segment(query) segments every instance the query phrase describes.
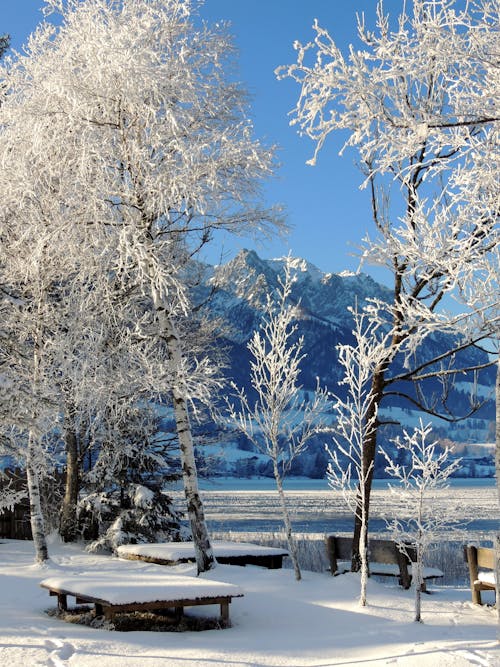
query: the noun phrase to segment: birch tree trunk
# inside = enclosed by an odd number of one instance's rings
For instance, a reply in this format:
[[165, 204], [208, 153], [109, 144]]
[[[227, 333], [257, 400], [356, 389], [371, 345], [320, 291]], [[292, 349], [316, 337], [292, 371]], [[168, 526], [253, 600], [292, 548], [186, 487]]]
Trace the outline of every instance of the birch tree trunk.
[[296, 542], [295, 542], [292, 531], [292, 527], [285, 496], [281, 476], [279, 469], [277, 460], [273, 459], [273, 469], [279, 497], [282, 509], [283, 520], [288, 547], [292, 561], [296, 581], [301, 581], [301, 572], [298, 561]]
[[[369, 574], [368, 555], [368, 508], [369, 504], [365, 500], [363, 490], [362, 495], [362, 516], [360, 524], [361, 529], [359, 535], [359, 546], [360, 570], [360, 606], [366, 606], [367, 602], [367, 583]], [[363, 479], [363, 485], [365, 482]]]
[[167, 316], [164, 308], [157, 309], [162, 330], [165, 335], [166, 344], [174, 378], [172, 385], [172, 394], [177, 433], [180, 447], [183, 483], [187, 506], [187, 510], [193, 538], [198, 574], [212, 569], [216, 564], [210, 541], [205, 519], [203, 505], [199, 492], [197, 471], [194, 453], [194, 447], [187, 400], [182, 389], [182, 379], [179, 375], [183, 365], [181, 346], [177, 330], [171, 318]]
[[38, 442], [34, 433], [30, 431], [28, 441], [28, 445], [26, 465], [28, 487], [30, 506], [30, 520], [35, 552], [35, 560], [39, 563], [43, 563], [49, 558], [46, 540], [41, 502], [39, 479], [36, 462], [37, 454]]
[[[26, 464], [28, 489], [30, 505], [30, 520], [35, 551], [35, 560], [41, 564], [49, 558], [43, 517], [37, 460], [39, 456], [39, 441], [32, 427], [28, 435], [28, 442]], [[38, 389], [40, 378], [41, 321], [42, 299], [39, 293], [37, 301], [37, 317], [34, 330], [33, 355], [33, 371], [32, 380], [34, 397], [39, 395]], [[34, 407], [32, 417], [33, 423], [36, 423], [37, 415]]]

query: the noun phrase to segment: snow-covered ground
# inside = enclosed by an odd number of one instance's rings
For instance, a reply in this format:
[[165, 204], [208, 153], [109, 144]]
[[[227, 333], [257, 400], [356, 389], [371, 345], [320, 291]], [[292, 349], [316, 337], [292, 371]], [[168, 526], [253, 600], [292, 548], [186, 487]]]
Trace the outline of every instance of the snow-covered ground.
[[[327, 574], [304, 572], [303, 582], [295, 582], [292, 570], [266, 570], [254, 567], [219, 566], [205, 578], [236, 584], [244, 590], [244, 597], [233, 600], [230, 611], [232, 628], [181, 633], [119, 632], [66, 623], [45, 613], [55, 602], [38, 583], [48, 577], [97, 573], [102, 577], [109, 573], [113, 579], [121, 575], [124, 582], [180, 573], [194, 575], [193, 566], [185, 565], [173, 568], [85, 553], [79, 546], [50, 544], [51, 562], [42, 568], [33, 564], [33, 550], [31, 542], [7, 541], [0, 544], [0, 665], [7, 667], [23, 666], [80, 667], [327, 667], [331, 665], [392, 665], [444, 667], [448, 665], [500, 666], [500, 649], [497, 639], [498, 627], [496, 613], [492, 608], [472, 605], [468, 589], [434, 587], [423, 603], [424, 624], [412, 623], [413, 594], [396, 586], [369, 581], [368, 592], [369, 607], [362, 608], [357, 604], [358, 586], [356, 575], [348, 574], [334, 578]], [[187, 613], [203, 615], [217, 615], [217, 608], [200, 607]]]

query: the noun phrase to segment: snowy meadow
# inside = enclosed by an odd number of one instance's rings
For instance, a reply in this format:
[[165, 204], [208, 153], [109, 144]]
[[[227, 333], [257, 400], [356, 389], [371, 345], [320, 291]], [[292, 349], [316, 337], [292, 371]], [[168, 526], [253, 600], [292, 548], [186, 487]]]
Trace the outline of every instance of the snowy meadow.
[[[281, 570], [221, 565], [201, 577], [239, 585], [245, 596], [233, 599], [230, 608], [230, 628], [183, 632], [117, 631], [110, 626], [92, 627], [66, 622], [54, 616], [55, 602], [38, 584], [47, 577], [99, 574], [140, 582], [157, 575], [167, 578], [175, 572], [196, 577], [194, 563], [168, 567], [85, 552], [81, 545], [64, 545], [55, 537], [49, 544], [51, 559], [43, 566], [33, 564], [33, 543], [5, 540], [0, 545], [0, 574], [3, 594], [0, 603], [0, 664], [8, 666], [42, 665], [52, 667], [115, 667], [242, 667], [327, 667], [335, 665], [479, 665], [491, 667], [500, 665], [499, 629], [492, 593], [483, 593], [484, 607], [472, 605], [462, 550], [464, 541], [488, 541], [490, 524], [498, 519], [494, 484], [468, 486], [459, 484], [441, 493], [440, 503], [457, 505], [477, 519], [476, 529], [443, 542], [430, 555], [433, 563], [442, 569], [446, 576], [423, 597], [423, 624], [413, 622], [414, 590], [402, 590], [392, 579], [368, 580], [368, 607], [359, 607], [359, 579], [353, 573], [333, 578], [328, 572], [323, 533], [349, 531], [349, 519], [337, 493], [324, 488], [324, 482], [290, 481], [287, 492], [297, 533], [303, 581], [295, 582], [289, 563]], [[280, 529], [279, 509], [275, 493], [267, 480], [238, 481], [239, 489], [232, 488], [229, 479], [202, 491], [212, 537], [283, 546], [284, 536]], [[391, 512], [387, 488], [375, 489], [374, 517], [382, 526], [384, 516]], [[206, 606], [187, 609], [189, 617], [217, 617], [217, 607]]]
[[[359, 583], [355, 574], [332, 577], [328, 574], [305, 571], [302, 582], [295, 582], [292, 571], [221, 565], [201, 577], [237, 584], [244, 590], [244, 596], [233, 600], [230, 611], [231, 627], [194, 632], [119, 632], [106, 627], [95, 628], [67, 622], [46, 613], [55, 608], [54, 599], [38, 586], [41, 580], [51, 576], [101, 574], [136, 582], [160, 575], [167, 579], [172, 572], [196, 576], [195, 565], [180, 565], [173, 568], [87, 553], [78, 545], [63, 545], [57, 541], [50, 544], [51, 560], [42, 566], [33, 564], [33, 543], [7, 540], [0, 543], [0, 574], [2, 585], [0, 604], [0, 664], [8, 666], [87, 667], [326, 667], [337, 665], [465, 666], [470, 665], [494, 666], [500, 664], [500, 648], [497, 641], [497, 617], [493, 607], [472, 605], [467, 587], [433, 586], [423, 602], [423, 624], [412, 622], [413, 594], [393, 584], [368, 580], [368, 607], [362, 608], [358, 605]], [[218, 610], [209, 606], [187, 610], [190, 615], [215, 616]]]

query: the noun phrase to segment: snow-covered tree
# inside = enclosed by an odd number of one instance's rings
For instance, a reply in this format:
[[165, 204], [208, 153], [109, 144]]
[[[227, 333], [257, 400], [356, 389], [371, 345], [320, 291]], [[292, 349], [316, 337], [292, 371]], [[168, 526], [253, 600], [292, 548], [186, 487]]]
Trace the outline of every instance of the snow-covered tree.
[[[422, 356], [422, 342], [438, 330], [456, 331], [447, 306], [463, 274], [481, 258], [487, 256], [498, 244], [498, 189], [495, 195], [481, 198], [481, 216], [470, 215], [473, 205], [473, 188], [461, 186], [466, 178], [480, 186], [486, 180], [498, 183], [498, 127], [500, 123], [498, 61], [498, 3], [494, 0], [482, 0], [464, 5], [452, 0], [416, 0], [404, 6], [400, 16], [392, 20], [384, 11], [383, 2], [378, 3], [376, 27], [369, 30], [362, 15], [358, 21], [359, 48], [351, 46], [345, 55], [325, 28], [315, 22], [315, 40], [305, 45], [296, 42], [297, 63], [278, 69], [278, 76], [293, 78], [302, 87], [292, 123], [317, 144], [311, 164], [316, 163], [331, 134], [341, 132], [346, 139], [341, 154], [348, 148], [356, 149], [364, 177], [363, 186], [369, 190], [375, 232], [364, 240], [361, 259], [387, 268], [392, 277], [394, 295], [390, 304], [372, 302], [366, 312], [388, 332], [386, 353], [372, 373], [371, 388], [373, 413], [390, 394], [404, 397], [421, 410], [452, 422], [464, 416], [448, 405], [449, 386], [458, 371], [465, 371], [460, 362], [460, 350], [487, 338], [487, 332], [476, 330], [473, 337], [449, 337], [449, 352], [439, 357]], [[378, 422], [362, 446], [367, 468], [376, 458]], [[426, 395], [420, 384], [434, 376], [443, 382], [442, 397]], [[368, 476], [365, 496], [369, 501], [372, 476]], [[360, 523], [356, 521], [355, 542], [359, 539]], [[463, 319], [474, 314], [470, 309], [463, 313]], [[474, 400], [470, 412], [478, 406]]]
[[457, 507], [444, 507], [438, 492], [448, 487], [448, 478], [460, 467], [460, 459], [450, 460], [450, 453], [448, 449], [438, 452], [437, 441], [429, 442], [432, 425], [424, 425], [421, 419], [420, 424], [411, 433], [403, 430], [403, 438], [394, 441], [397, 447], [408, 453], [410, 458], [409, 464], [405, 466], [395, 463], [391, 456], [383, 452], [388, 464], [386, 470], [397, 482], [389, 485], [395, 518], [388, 524], [393, 537], [402, 553], [408, 554], [408, 548], [416, 548], [416, 560], [412, 565], [412, 577], [415, 593], [415, 621], [421, 622], [421, 594], [424, 582], [423, 573], [423, 562], [430, 549], [444, 534], [457, 527], [459, 522]]
[[261, 326], [253, 335], [247, 346], [251, 354], [250, 369], [250, 383], [256, 395], [255, 399], [233, 383], [233, 388], [236, 392], [236, 402], [228, 402], [230, 422], [242, 432], [260, 453], [268, 457], [271, 462], [281, 507], [286, 537], [296, 579], [301, 580], [301, 574], [289, 511], [283, 486], [283, 480], [295, 458], [306, 449], [308, 440], [322, 427], [322, 412], [326, 404], [324, 392], [318, 388], [313, 399], [306, 402], [299, 382], [300, 364], [304, 358], [302, 337], [296, 338], [297, 325], [293, 323], [297, 316], [297, 306], [290, 303], [290, 296], [294, 280], [291, 257], [285, 260], [283, 277], [278, 276], [279, 285], [275, 295], [268, 294]]
[[333, 402], [334, 416], [333, 435], [334, 447], [326, 446], [330, 460], [327, 469], [327, 478], [330, 486], [336, 490], [340, 490], [348, 507], [358, 519], [361, 527], [359, 549], [353, 556], [352, 570], [360, 570], [360, 604], [365, 607], [368, 573], [367, 537], [368, 531], [368, 499], [366, 492], [368, 479], [373, 473], [373, 461], [368, 461], [364, 455], [364, 444], [376, 428], [377, 414], [371, 391], [371, 380], [374, 368], [380, 363], [380, 357], [385, 354], [386, 340], [376, 323], [368, 321], [366, 316], [354, 310], [354, 343], [350, 345], [346, 344], [338, 346], [338, 358], [344, 372], [344, 376], [340, 384], [347, 386], [346, 398], [335, 397]]
[[[36, 235], [31, 236], [32, 229], [13, 228], [8, 211], [3, 216], [2, 232], [10, 243], [2, 245], [1, 253], [2, 269], [2, 303], [4, 332], [11, 338], [8, 350], [3, 360], [2, 371], [9, 383], [7, 404], [2, 427], [14, 431], [11, 441], [21, 445], [16, 455], [23, 460], [26, 468], [30, 508], [31, 525], [37, 561], [42, 562], [49, 557], [45, 535], [40, 482], [45, 472], [50, 470], [50, 464], [47, 460], [46, 436], [58, 421], [56, 393], [52, 384], [54, 380], [50, 355], [47, 351], [47, 347], [57, 326], [55, 313], [56, 293], [55, 285], [60, 277], [58, 260], [61, 255], [52, 256], [47, 247], [47, 231], [38, 227]], [[30, 262], [25, 253], [26, 239], [30, 240]]]
[[20, 225], [31, 225], [46, 214], [57, 229], [79, 228], [88, 245], [103, 250], [124, 290], [139, 291], [150, 304], [151, 317], [136, 321], [138, 335], [157, 339], [165, 348], [170, 362], [168, 374], [152, 378], [151, 393], [173, 405], [181, 453], [184, 484], [199, 571], [206, 570], [214, 563], [198, 490], [190, 415], [190, 400], [209, 398], [213, 372], [206, 358], [193, 362], [205, 381], [192, 382], [193, 359], [179, 333], [179, 324], [190, 308], [185, 282], [185, 266], [219, 229], [234, 231], [271, 229], [278, 221], [275, 213], [259, 205], [260, 181], [273, 171], [273, 153], [254, 139], [246, 110], [246, 93], [231, 76], [233, 46], [223, 27], [210, 28], [200, 22], [189, 0], [66, 0], [46, 0], [46, 9], [63, 15], [56, 26], [45, 22], [29, 40], [25, 54], [8, 60], [2, 73], [3, 85], [1, 154], [9, 157], [9, 171], [2, 176], [10, 196], [10, 213]]

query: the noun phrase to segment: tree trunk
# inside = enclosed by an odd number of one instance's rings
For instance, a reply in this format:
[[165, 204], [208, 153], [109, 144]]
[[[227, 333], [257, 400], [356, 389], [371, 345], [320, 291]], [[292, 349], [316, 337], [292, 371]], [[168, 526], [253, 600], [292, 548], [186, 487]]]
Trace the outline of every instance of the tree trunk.
[[166, 335], [166, 343], [174, 377], [172, 392], [175, 418], [181, 456], [183, 481], [189, 519], [194, 543], [198, 573], [212, 569], [216, 564], [211, 545], [205, 520], [203, 506], [198, 487], [198, 478], [194, 453], [194, 447], [188, 409], [187, 401], [182, 388], [182, 379], [179, 375], [179, 371], [182, 367], [182, 356], [181, 347], [176, 327], [163, 309], [159, 314], [163, 314], [162, 328]]
[[370, 501], [376, 453], [378, 423], [376, 419], [378, 408], [383, 396], [384, 376], [385, 372], [382, 368], [374, 372], [371, 385], [372, 401], [366, 418], [368, 424], [373, 420], [373, 427], [364, 435], [361, 468], [362, 477], [359, 481], [356, 509], [354, 523], [353, 542], [351, 566], [351, 571], [359, 571], [361, 567], [361, 560], [360, 539], [363, 532], [365, 546], [368, 544], [368, 528]]
[[[35, 561], [42, 563], [49, 559], [42, 508], [38, 469], [39, 442], [32, 428], [28, 435], [28, 441], [26, 465], [27, 481], [30, 505], [30, 520], [35, 551]], [[38, 390], [40, 371], [41, 329], [40, 325], [42, 306], [42, 300], [39, 296], [37, 304], [38, 317], [34, 334], [33, 361], [33, 375], [32, 379], [34, 395], [38, 395]], [[36, 423], [36, 409], [32, 413], [33, 423]]]
[[32, 432], [29, 433], [26, 466], [28, 488], [30, 505], [30, 518], [32, 534], [35, 551], [35, 559], [38, 563], [42, 563], [48, 560], [49, 556], [46, 540], [41, 502], [39, 479], [36, 462], [37, 444], [36, 438]]
[[417, 546], [417, 555], [416, 562], [412, 564], [413, 583], [415, 588], [415, 613], [414, 620], [420, 623], [422, 622], [421, 611], [421, 597], [424, 580], [423, 579], [423, 555], [421, 547], [418, 543]]
[[366, 517], [363, 517], [361, 524], [362, 529], [359, 538], [359, 548], [358, 546], [360, 561], [360, 606], [366, 606], [367, 602], [367, 585], [369, 573], [368, 560], [368, 534], [366, 529], [367, 525]]
[[60, 517], [60, 534], [64, 542], [73, 542], [76, 538], [76, 512], [78, 500], [79, 488], [79, 482], [78, 439], [71, 418], [71, 413], [69, 410], [65, 427], [66, 469], [65, 490]]
[[279, 497], [282, 509], [283, 520], [288, 547], [292, 561], [295, 577], [297, 581], [301, 581], [301, 573], [298, 561], [296, 544], [293, 536], [291, 523], [283, 487], [282, 480], [277, 460], [273, 460], [273, 470], [277, 487]]
[[[197, 471], [194, 452], [194, 446], [187, 399], [182, 375], [183, 359], [182, 347], [175, 324], [170, 314], [169, 304], [163, 296], [152, 269], [155, 262], [151, 262], [147, 267], [150, 283], [150, 291], [159, 325], [159, 335], [165, 339], [172, 377], [171, 392], [180, 451], [183, 483], [187, 506], [187, 511], [193, 538], [198, 574], [213, 569], [216, 565], [205, 519], [203, 505], [199, 492]], [[153, 243], [149, 240], [151, 257], [155, 252]], [[147, 216], [143, 213], [143, 220], [147, 225]]]

